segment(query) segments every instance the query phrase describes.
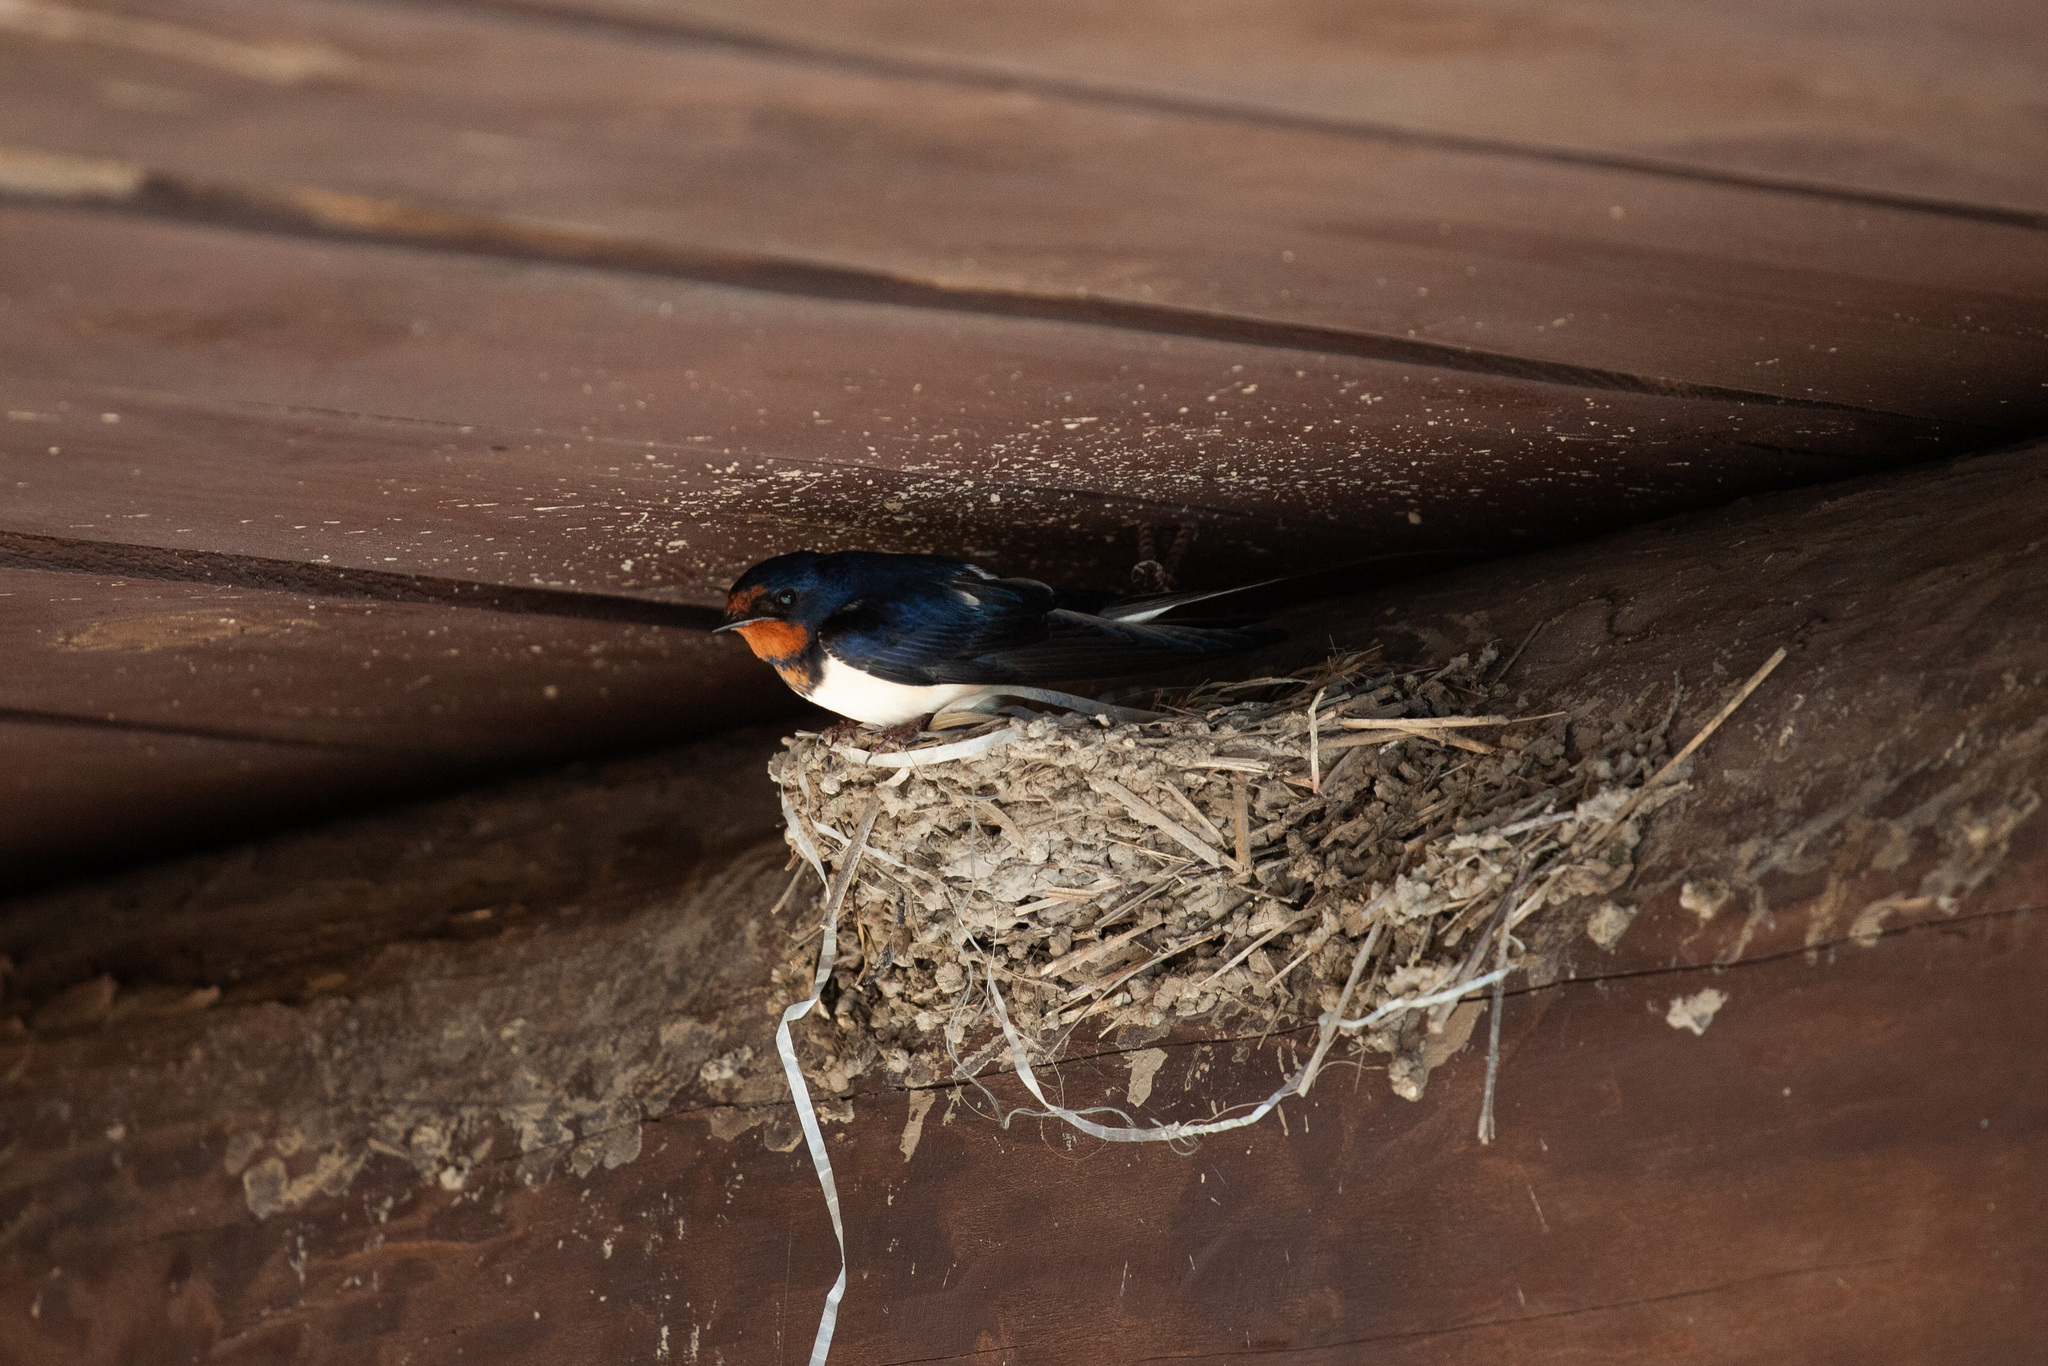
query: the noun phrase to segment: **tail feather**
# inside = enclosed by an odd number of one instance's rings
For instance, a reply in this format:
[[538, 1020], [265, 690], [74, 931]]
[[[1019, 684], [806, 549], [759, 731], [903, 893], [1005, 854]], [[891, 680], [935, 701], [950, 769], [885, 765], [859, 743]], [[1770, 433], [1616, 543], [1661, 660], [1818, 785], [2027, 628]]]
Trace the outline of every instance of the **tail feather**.
[[1193, 604], [1250, 592], [1280, 584], [1313, 579], [1369, 564], [1398, 560], [1450, 556], [1471, 556], [1482, 553], [1474, 550], [1447, 549], [1393, 552], [1346, 561], [1312, 570], [1267, 579], [1225, 588], [1126, 598], [1089, 606], [1085, 609], [1106, 620], [1138, 624], [1151, 622], [1163, 615]]
[[1097, 615], [1107, 620], [1135, 624], [1147, 623], [1180, 607], [1249, 591], [1287, 581], [1282, 577], [1217, 590], [1199, 591], [1125, 599], [1106, 604], [1098, 610]]

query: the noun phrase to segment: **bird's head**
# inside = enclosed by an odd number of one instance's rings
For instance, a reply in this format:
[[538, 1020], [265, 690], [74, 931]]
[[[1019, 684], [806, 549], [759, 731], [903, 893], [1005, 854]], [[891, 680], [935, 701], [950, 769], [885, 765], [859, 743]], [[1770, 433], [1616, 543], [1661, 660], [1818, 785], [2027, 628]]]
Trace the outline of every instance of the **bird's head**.
[[749, 569], [730, 589], [724, 620], [713, 632], [737, 631], [756, 656], [771, 663], [793, 660], [808, 650], [823, 619], [836, 606], [820, 573], [816, 552], [801, 551], [772, 558]]

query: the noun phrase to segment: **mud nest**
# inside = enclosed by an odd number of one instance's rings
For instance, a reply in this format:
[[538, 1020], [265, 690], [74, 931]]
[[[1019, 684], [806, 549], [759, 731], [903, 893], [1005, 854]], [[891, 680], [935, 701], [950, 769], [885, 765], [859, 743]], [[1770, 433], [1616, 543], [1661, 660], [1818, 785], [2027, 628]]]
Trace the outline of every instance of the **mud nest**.
[[[1522, 961], [1529, 918], [1571, 916], [1610, 946], [1633, 912], [1606, 899], [1632, 875], [1641, 819], [1683, 789], [1684, 765], [1666, 764], [1677, 692], [1598, 723], [1549, 711], [1499, 684], [1496, 649], [1425, 671], [1384, 671], [1371, 652], [1337, 659], [1310, 676], [1215, 685], [1157, 703], [1150, 719], [1016, 712], [886, 753], [806, 732], [769, 764], [783, 797], [791, 848], [844, 884], [838, 924], [839, 957], [821, 999], [837, 1029], [808, 1028], [800, 1047], [807, 1075], [834, 1094], [877, 1066], [913, 1086], [977, 1074], [1004, 1050], [995, 992], [1034, 1061], [1057, 1058], [1076, 1036], [1137, 1047], [1181, 1024], [1228, 1031], [1321, 1022], [1352, 1016], [1352, 1048], [1383, 1055], [1394, 1092], [1418, 1098], [1430, 1067], [1469, 1036], [1479, 1002], [1394, 1012], [1364, 1028], [1375, 1007], [1434, 994]], [[821, 921], [799, 920], [776, 981], [794, 1000], [808, 993]]]

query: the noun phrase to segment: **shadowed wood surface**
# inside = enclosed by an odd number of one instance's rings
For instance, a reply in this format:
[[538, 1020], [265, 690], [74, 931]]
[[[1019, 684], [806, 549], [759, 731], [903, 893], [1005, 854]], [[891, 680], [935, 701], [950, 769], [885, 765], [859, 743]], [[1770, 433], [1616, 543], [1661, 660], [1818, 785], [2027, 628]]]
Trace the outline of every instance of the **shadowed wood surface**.
[[227, 735], [194, 734], [41, 714], [0, 716], [0, 744], [6, 748], [7, 774], [0, 782], [5, 804], [6, 885], [13, 892], [55, 874], [88, 874], [218, 841], [223, 831], [265, 830], [369, 803], [396, 792], [429, 790], [445, 780], [448, 765], [379, 753], [276, 743]]
[[[2048, 872], [2039, 787], [2048, 723], [2048, 594], [2038, 447], [1738, 504], [1516, 562], [1475, 568], [1348, 601], [1318, 615], [1335, 635], [1424, 665], [1492, 639], [1529, 642], [1508, 677], [1588, 729], [1687, 683], [1676, 730], [1690, 732], [1776, 644], [1792, 656], [1703, 751], [1691, 790], [1650, 821], [1626, 898], [1642, 910], [1612, 951], [1557, 918], [1505, 1008], [1499, 1143], [1472, 1141], [1484, 1053], [1452, 1056], [1414, 1107], [1390, 1097], [1378, 1069], [1336, 1071], [1278, 1120], [1182, 1154], [1108, 1147], [1024, 1117], [995, 1128], [975, 1092], [855, 1083], [829, 1132], [845, 1195], [853, 1272], [837, 1350], [848, 1360], [1375, 1359], [2014, 1361], [2042, 1339], [2044, 1103], [2040, 904]], [[763, 1362], [800, 1356], [833, 1271], [830, 1235], [766, 1042], [787, 984], [772, 984], [784, 874], [759, 730], [661, 757], [503, 788], [13, 903], [0, 927], [19, 1024], [0, 1056], [0, 1103], [17, 1144], [0, 1170], [0, 1344], [23, 1361], [605, 1359]], [[1231, 1039], [1169, 1035], [1144, 1114], [1176, 1118], [1268, 1091], [1302, 1036]], [[1134, 1046], [1102, 1041], [1060, 1070], [1067, 1103], [1124, 1099]], [[1710, 987], [1728, 997], [1700, 1037], [1665, 1022], [1671, 1001]], [[1728, 888], [1710, 916], [1680, 904], [1684, 881]]]
[[735, 722], [796, 711], [797, 701], [744, 655], [690, 628], [148, 579], [0, 568], [0, 650], [11, 664], [0, 676], [0, 721], [12, 759], [0, 784], [9, 818], [0, 828], [0, 856], [21, 879], [40, 867], [74, 866], [109, 848], [131, 857], [191, 846], [220, 830], [326, 815], [385, 793], [591, 753], [614, 753], [699, 735]]

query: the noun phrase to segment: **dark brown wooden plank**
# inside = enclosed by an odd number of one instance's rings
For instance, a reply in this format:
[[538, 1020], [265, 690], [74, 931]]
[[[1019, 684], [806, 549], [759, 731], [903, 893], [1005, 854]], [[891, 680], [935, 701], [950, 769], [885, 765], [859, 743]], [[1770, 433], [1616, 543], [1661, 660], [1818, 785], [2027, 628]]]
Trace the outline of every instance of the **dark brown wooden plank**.
[[[754, 725], [694, 740], [686, 750], [652, 749], [645, 756], [551, 770], [391, 811], [391, 773], [371, 765], [368, 791], [386, 797], [387, 809], [335, 820], [263, 843], [197, 854], [188, 846], [176, 860], [22, 898], [11, 885], [5, 906], [47, 912], [8, 920], [12, 967], [4, 996], [16, 1007], [104, 971], [132, 984], [219, 984], [229, 1005], [297, 997], [306, 981], [340, 970], [360, 974], [395, 941], [533, 928], [539, 916], [611, 916], [681, 887], [701, 860], [726, 861], [769, 838], [779, 819], [772, 788], [759, 779], [782, 725]], [[66, 796], [60, 763], [44, 764], [31, 798], [50, 803], [47, 819], [128, 817], [138, 838], [157, 836], [181, 815], [214, 814], [229, 799], [208, 788], [217, 768], [239, 770], [251, 804], [281, 803], [297, 818], [321, 812], [305, 798], [313, 787], [347, 785], [334, 753], [300, 745], [301, 767], [290, 767], [291, 747], [45, 724], [42, 756], [59, 756], [75, 768], [83, 799]], [[105, 798], [109, 767], [132, 799], [117, 810]]]
[[1881, 5], [1814, 0], [1613, 6], [1484, 0], [1368, 5], [1319, 0], [1272, 4], [946, 4], [915, 0], [485, 0], [500, 7], [541, 14], [600, 16], [695, 38], [864, 69], [973, 79], [1067, 98], [1314, 121], [1336, 129], [1472, 139], [1537, 156], [1576, 153], [1692, 172], [1985, 206], [2048, 207], [2039, 173], [2048, 145], [2026, 111], [2039, 98], [2048, 57], [2048, 28], [2036, 6], [1899, 0]]
[[11, 489], [0, 530], [514, 585], [629, 593], [714, 605], [747, 563], [799, 545], [966, 552], [1060, 579], [1118, 583], [1132, 562], [1134, 522], [1193, 520], [1206, 528], [1197, 571], [1211, 580], [1410, 546], [1469, 547], [1549, 540], [1744, 493], [1968, 445], [1982, 435], [1867, 414], [1631, 394], [1071, 323], [955, 314], [385, 248], [321, 245], [262, 235], [20, 207], [0, 211], [0, 293], [11, 299], [0, 359], [11, 380], [0, 454]]
[[476, 762], [529, 759], [669, 742], [760, 716], [780, 701], [745, 648], [698, 630], [213, 586], [0, 569], [0, 652], [13, 663], [0, 683], [0, 709], [66, 719]]
[[205, 847], [232, 835], [260, 832], [342, 810], [367, 798], [415, 792], [456, 776], [422, 758], [342, 747], [291, 744], [0, 714], [0, 747], [5, 776], [0, 778], [0, 888], [14, 894], [55, 874], [90, 875], [183, 848]]
[[[1571, 365], [1678, 387], [1709, 386], [2031, 431], [2041, 426], [2048, 237], [2030, 228], [1600, 169], [1391, 144], [858, 73], [587, 27], [508, 22], [482, 11], [206, 0], [132, 11], [181, 38], [72, 41], [0, 32], [0, 96], [15, 147], [135, 163], [135, 178], [105, 182], [114, 197], [167, 210], [569, 257], [608, 257], [686, 273], [758, 276], [799, 288], [1103, 315], [1169, 331], [1305, 325], [1382, 354], [1432, 348], [1494, 368]], [[36, 192], [62, 187], [46, 166], [14, 157], [9, 182]], [[280, 49], [300, 54], [304, 70], [265, 67]]]
[[126, 863], [184, 844], [217, 843], [348, 808], [541, 762], [649, 748], [797, 708], [797, 701], [742, 648], [694, 629], [196, 584], [0, 569], [0, 746], [9, 791], [0, 806], [0, 849], [12, 887], [56, 871], [83, 872], [109, 861]]
[[[1082, 1361], [1160, 1356], [1583, 1360], [2011, 1362], [2042, 1338], [2048, 1091], [2039, 992], [2048, 819], [2037, 790], [2048, 729], [2048, 614], [2034, 450], [1833, 488], [1795, 492], [1525, 560], [1520, 571], [1376, 593], [1325, 619], [1348, 633], [1377, 622], [1391, 657], [1426, 662], [1497, 631], [1549, 622], [1510, 674], [1591, 726], [1693, 679], [1677, 728], [1699, 725], [1768, 641], [1793, 655], [1702, 754], [1692, 790], [1651, 819], [1641, 851], [1638, 922], [1612, 951], [1550, 944], [1563, 978], [1506, 1003], [1498, 1144], [1471, 1140], [1484, 1067], [1477, 1048], [1453, 1058], [1414, 1107], [1393, 1100], [1375, 1073], [1333, 1074], [1278, 1121], [1180, 1153], [1101, 1146], [1021, 1118], [1005, 1132], [940, 1091], [905, 1162], [910, 1097], [872, 1076], [854, 1087], [852, 1122], [829, 1129], [849, 1221], [853, 1271], [836, 1359]], [[739, 787], [768, 744], [764, 736], [611, 774], [483, 795], [17, 903], [0, 916], [0, 947], [16, 964], [4, 1006], [45, 1021], [0, 1050], [0, 1120], [21, 1137], [0, 1173], [0, 1314], [37, 1360], [558, 1360], [565, 1356], [763, 1362], [800, 1356], [835, 1266], [829, 1229], [766, 1055], [785, 851], [764, 837], [766, 786]], [[1147, 1112], [1165, 1117], [1264, 1092], [1301, 1041], [1173, 1037]], [[1130, 1058], [1109, 1041], [1061, 1069], [1068, 1103], [1121, 1098]], [[1673, 884], [1701, 874], [1729, 879], [1751, 910], [1699, 920]], [[102, 1022], [38, 1014], [101, 971], [120, 987]], [[1730, 997], [1700, 1038], [1664, 1022], [1671, 999], [1711, 986]], [[760, 1064], [730, 1086], [702, 1067], [745, 1043]], [[660, 815], [710, 821], [696, 841], [634, 833]], [[225, 988], [209, 1013], [188, 998], [208, 984]]]

